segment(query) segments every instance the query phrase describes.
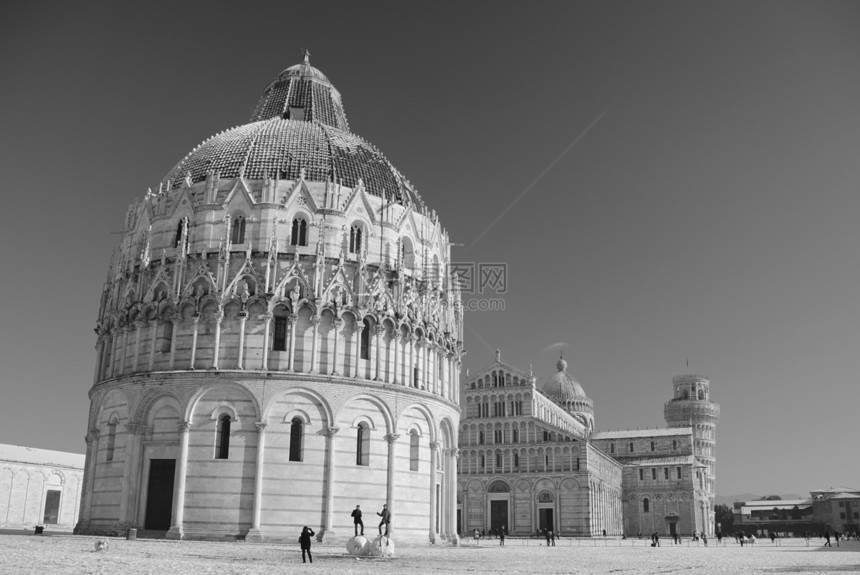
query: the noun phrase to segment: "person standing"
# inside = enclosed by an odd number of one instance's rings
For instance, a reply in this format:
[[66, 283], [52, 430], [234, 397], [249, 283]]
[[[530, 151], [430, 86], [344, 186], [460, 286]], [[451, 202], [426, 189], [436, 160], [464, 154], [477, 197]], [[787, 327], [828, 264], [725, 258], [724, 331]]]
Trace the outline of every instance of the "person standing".
[[500, 546], [504, 546], [506, 533], [505, 532], [505, 527], [503, 524], [500, 529], [499, 534], [500, 542]]
[[548, 529], [544, 528], [543, 531], [544, 536], [545, 536], [547, 547], [551, 546], [550, 545], [551, 532]]
[[313, 530], [307, 526], [304, 526], [301, 534], [299, 538], [300, 547], [302, 552], [302, 557], [303, 563], [307, 563], [305, 554], [312, 564], [313, 562], [311, 551], [311, 538], [316, 534]]
[[549, 530], [549, 534], [551, 542], [551, 546], [555, 546], [556, 545], [555, 540], [555, 535], [553, 530]]
[[385, 530], [384, 535], [387, 537], [389, 534], [389, 526], [390, 522], [391, 514], [388, 508], [387, 504], [384, 504], [381, 512], [377, 512], [377, 515], [381, 517], [381, 519], [378, 527], [380, 535], [383, 535], [383, 525], [385, 526]]
[[362, 512], [359, 505], [356, 505], [356, 508], [352, 511], [351, 515], [353, 519], [354, 523], [355, 536], [359, 536], [359, 525], [361, 528], [360, 535], [364, 536], [364, 527], [362, 519]]

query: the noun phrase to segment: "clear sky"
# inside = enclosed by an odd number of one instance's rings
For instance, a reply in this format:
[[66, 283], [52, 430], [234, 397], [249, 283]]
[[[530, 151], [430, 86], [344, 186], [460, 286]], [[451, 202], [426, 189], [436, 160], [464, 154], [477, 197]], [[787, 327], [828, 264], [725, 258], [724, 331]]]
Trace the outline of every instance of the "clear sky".
[[451, 234], [459, 262], [504, 262], [508, 269], [504, 311], [466, 313], [466, 366], [474, 371], [490, 364], [497, 346], [504, 360], [548, 378], [563, 347], [569, 368], [595, 403], [597, 428], [660, 427], [673, 376], [692, 371], [709, 376], [723, 415], [717, 428], [717, 493], [798, 493], [839, 484], [860, 487], [860, 463], [855, 442], [860, 404], [860, 225], [860, 2], [437, 2], [124, 3], [4, 2], [0, 10], [0, 141], [3, 199], [0, 347], [0, 442], [83, 453], [99, 296], [128, 204], [154, 186], [193, 147], [215, 133], [246, 122], [266, 85], [280, 70], [300, 61], [303, 48], [341, 92], [352, 130], [376, 145], [411, 180]]

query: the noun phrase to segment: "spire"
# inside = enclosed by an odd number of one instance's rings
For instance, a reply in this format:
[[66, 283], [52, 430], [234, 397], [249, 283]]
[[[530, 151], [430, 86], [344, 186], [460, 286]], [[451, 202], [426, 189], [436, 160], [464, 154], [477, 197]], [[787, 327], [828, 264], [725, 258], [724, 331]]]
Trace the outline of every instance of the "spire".
[[564, 359], [563, 357], [563, 353], [564, 352], [560, 353], [560, 357], [556, 365], [558, 371], [561, 372], [565, 372], [567, 369], [567, 363]]

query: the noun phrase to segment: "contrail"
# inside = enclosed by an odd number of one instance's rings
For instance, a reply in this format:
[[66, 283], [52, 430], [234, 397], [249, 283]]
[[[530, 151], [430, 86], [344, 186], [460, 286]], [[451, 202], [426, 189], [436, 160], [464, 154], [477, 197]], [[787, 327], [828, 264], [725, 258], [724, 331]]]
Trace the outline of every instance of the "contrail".
[[546, 174], [550, 172], [557, 163], [577, 144], [584, 138], [587, 134], [605, 115], [610, 110], [607, 108], [595, 119], [591, 122], [587, 128], [562, 151], [560, 155], [531, 182], [502, 212], [496, 219], [487, 226], [484, 230], [467, 248], [467, 250], [472, 248], [476, 244], [518, 203]]

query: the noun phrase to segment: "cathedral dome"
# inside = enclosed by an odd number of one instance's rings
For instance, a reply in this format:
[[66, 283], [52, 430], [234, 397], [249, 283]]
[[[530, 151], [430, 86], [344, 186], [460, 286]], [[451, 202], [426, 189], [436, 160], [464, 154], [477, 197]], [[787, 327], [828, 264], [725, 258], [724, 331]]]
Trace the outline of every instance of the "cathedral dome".
[[542, 391], [548, 396], [561, 403], [577, 400], [585, 400], [587, 397], [580, 383], [567, 373], [567, 362], [561, 357], [556, 365], [558, 372], [546, 381], [542, 387]]
[[387, 159], [380, 150], [360, 137], [350, 132], [339, 94], [323, 73], [310, 65], [306, 54], [304, 62], [285, 69], [266, 88], [249, 123], [220, 133], [201, 143], [172, 168], [164, 178], [168, 189], [178, 188], [189, 176], [193, 184], [204, 180], [211, 173], [223, 179], [242, 178], [253, 180], [276, 179], [339, 183], [354, 189], [361, 179], [367, 192], [384, 200], [423, 209], [424, 204], [417, 192], [406, 179]]

